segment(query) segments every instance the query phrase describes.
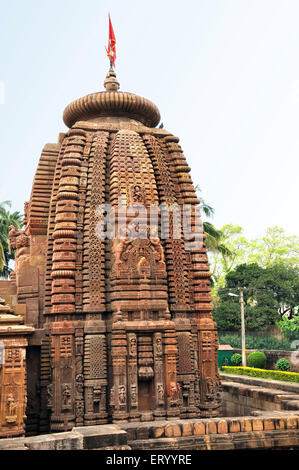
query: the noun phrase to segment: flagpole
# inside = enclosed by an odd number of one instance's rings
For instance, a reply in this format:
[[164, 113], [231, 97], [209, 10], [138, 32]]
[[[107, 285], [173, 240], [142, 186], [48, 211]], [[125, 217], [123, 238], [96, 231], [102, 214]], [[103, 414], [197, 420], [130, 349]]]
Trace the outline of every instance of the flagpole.
[[110, 13], [108, 14], [109, 22], [109, 36], [107, 54], [108, 55], [110, 62], [110, 69], [114, 70], [114, 67], [116, 55], [116, 48], [115, 50], [116, 41], [112, 24], [111, 22]]

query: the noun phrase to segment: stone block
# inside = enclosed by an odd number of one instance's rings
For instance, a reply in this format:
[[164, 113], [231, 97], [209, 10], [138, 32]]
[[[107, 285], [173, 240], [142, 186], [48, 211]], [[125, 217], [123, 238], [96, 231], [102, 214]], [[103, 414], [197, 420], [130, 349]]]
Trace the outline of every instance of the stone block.
[[157, 427], [153, 427], [151, 430], [151, 437], [155, 438], [159, 438], [164, 437], [165, 433], [165, 428], [164, 426], [161, 426]]
[[28, 450], [28, 447], [27, 449], [26, 444], [28, 440], [27, 438], [13, 438], [9, 439], [0, 439], [0, 451], [3, 450]]
[[[107, 447], [106, 446], [105, 451], [129, 451], [133, 449], [131, 447], [127, 445], [128, 446], [122, 446], [116, 447], [118, 446], [112, 447]], [[93, 450], [103, 451], [103, 449], [95, 449]]]
[[294, 416], [291, 416], [286, 418], [286, 428], [289, 429], [297, 429], [298, 422], [298, 418]]
[[283, 400], [281, 403], [283, 409], [289, 410], [293, 410], [298, 411], [299, 409], [299, 400], [291, 399], [289, 400]]
[[167, 424], [165, 428], [165, 437], [169, 438], [174, 437], [180, 437], [181, 435], [181, 429], [179, 425], [177, 424]]
[[25, 317], [26, 313], [26, 304], [16, 304], [14, 307], [14, 313], [17, 315], [22, 315], [20, 316]]
[[32, 437], [28, 438], [26, 445], [27, 446], [29, 450], [40, 450], [38, 451], [44, 450], [46, 451], [55, 450], [56, 438], [50, 435], [42, 435], [44, 436], [40, 436]]
[[228, 424], [226, 420], [219, 420], [217, 423], [217, 433], [220, 434], [224, 434], [228, 433]]
[[51, 436], [55, 438], [55, 450], [79, 450], [83, 449], [83, 438], [82, 434], [74, 432], [65, 432], [67, 433], [62, 433], [52, 434]]
[[265, 431], [274, 430], [275, 428], [274, 420], [270, 418], [266, 419], [263, 420], [264, 429]]
[[276, 418], [274, 422], [275, 426], [275, 429], [278, 430], [284, 430], [286, 427], [286, 423], [284, 419], [280, 418]]
[[228, 420], [228, 431], [229, 433], [233, 433], [240, 432], [241, 428], [239, 419], [232, 419]]
[[241, 418], [240, 421], [240, 431], [243, 432], [252, 432], [252, 422], [251, 418]]
[[213, 420], [209, 421], [208, 421], [206, 425], [206, 430], [207, 434], [217, 434], [217, 423]]
[[206, 427], [204, 422], [201, 422], [199, 421], [194, 424], [194, 435], [205, 435], [206, 433]]
[[100, 425], [98, 426], [82, 427], [74, 428], [73, 431], [83, 436], [83, 449], [93, 449], [111, 447], [127, 445], [127, 433], [115, 425]]
[[186, 437], [187, 436], [192, 436], [193, 434], [193, 425], [190, 421], [190, 423], [183, 423], [182, 426], [182, 436]]
[[137, 439], [137, 429], [135, 428], [127, 428], [129, 429], [124, 429], [127, 434], [127, 439], [128, 441], [132, 441]]
[[138, 440], [149, 439], [150, 435], [150, 427], [146, 426], [146, 424], [139, 426], [137, 426], [136, 432], [136, 436]]
[[264, 427], [263, 426], [263, 420], [261, 419], [253, 419], [252, 422], [252, 430], [255, 431], [263, 431]]

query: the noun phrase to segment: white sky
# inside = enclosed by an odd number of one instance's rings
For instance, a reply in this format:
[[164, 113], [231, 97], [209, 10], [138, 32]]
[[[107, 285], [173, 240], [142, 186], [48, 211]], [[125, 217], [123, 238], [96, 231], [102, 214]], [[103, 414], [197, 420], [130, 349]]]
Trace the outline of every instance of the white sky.
[[0, 0], [0, 121], [1, 131], [0, 200], [13, 200], [13, 209], [23, 211], [23, 202], [29, 199], [34, 174], [43, 145], [57, 140], [58, 134], [66, 130], [62, 120], [63, 109], [73, 100], [92, 92], [103, 90], [103, 83], [109, 66], [104, 47], [108, 37], [108, 11], [110, 11], [117, 41], [117, 73], [122, 89], [151, 99], [159, 108], [165, 128], [179, 137], [195, 184], [199, 184], [207, 201], [215, 208], [216, 214], [213, 222], [218, 226], [229, 223], [242, 225], [248, 237], [262, 235], [268, 225], [284, 226], [288, 234], [299, 234], [297, 186], [299, 145], [299, 0], [185, 0], [112, 0]]

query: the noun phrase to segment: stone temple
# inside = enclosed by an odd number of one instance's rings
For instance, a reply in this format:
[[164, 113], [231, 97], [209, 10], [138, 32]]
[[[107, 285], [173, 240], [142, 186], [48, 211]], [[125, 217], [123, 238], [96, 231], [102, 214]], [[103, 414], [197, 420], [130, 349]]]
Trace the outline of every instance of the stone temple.
[[[5, 435], [22, 435], [25, 428], [19, 425], [25, 409], [27, 435], [70, 430], [74, 427], [112, 423], [194, 418], [218, 416], [221, 408], [220, 397], [221, 384], [217, 364], [217, 331], [211, 315], [210, 274], [204, 238], [202, 243], [189, 247], [185, 242], [183, 231], [180, 237], [174, 237], [174, 214], [168, 220], [170, 229], [168, 239], [161, 238], [161, 224], [166, 218], [167, 210], [158, 210], [158, 230], [143, 237], [132, 238], [126, 226], [134, 218], [119, 209], [119, 200], [125, 201], [125, 206], [144, 206], [147, 212], [136, 229], [143, 223], [146, 227], [150, 208], [188, 205], [195, 210], [199, 203], [178, 138], [162, 128], [158, 128], [160, 117], [158, 108], [150, 101], [134, 94], [120, 91], [115, 72], [111, 67], [105, 82], [105, 90], [73, 101], [66, 109], [63, 117], [69, 132], [60, 134], [58, 144], [47, 144], [43, 149], [34, 178], [30, 200], [25, 206], [24, 230], [20, 231], [11, 226], [9, 243], [16, 252], [15, 271], [9, 281], [0, 281], [0, 293], [4, 314], [0, 340], [9, 337], [4, 353], [6, 361], [0, 370], [0, 391], [1, 395], [0, 428], [5, 429]], [[118, 217], [114, 239], [99, 238], [97, 230], [106, 224], [98, 208], [104, 203], [112, 207]], [[119, 224], [125, 222], [125, 231], [117, 230]]]

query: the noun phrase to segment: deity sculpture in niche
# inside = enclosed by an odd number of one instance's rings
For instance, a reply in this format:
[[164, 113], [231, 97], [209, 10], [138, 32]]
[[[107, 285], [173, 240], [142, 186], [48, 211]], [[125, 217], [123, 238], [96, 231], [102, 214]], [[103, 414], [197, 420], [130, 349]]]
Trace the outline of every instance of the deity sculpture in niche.
[[71, 388], [69, 384], [63, 384], [62, 389], [62, 409], [70, 409], [71, 405], [71, 396], [72, 396], [71, 392]]
[[7, 423], [11, 424], [16, 423], [17, 419], [17, 404], [12, 394], [9, 394], [9, 395], [7, 399], [7, 414], [6, 419]]
[[122, 405], [126, 405], [126, 387], [123, 385], [122, 384], [119, 388], [119, 404]]

